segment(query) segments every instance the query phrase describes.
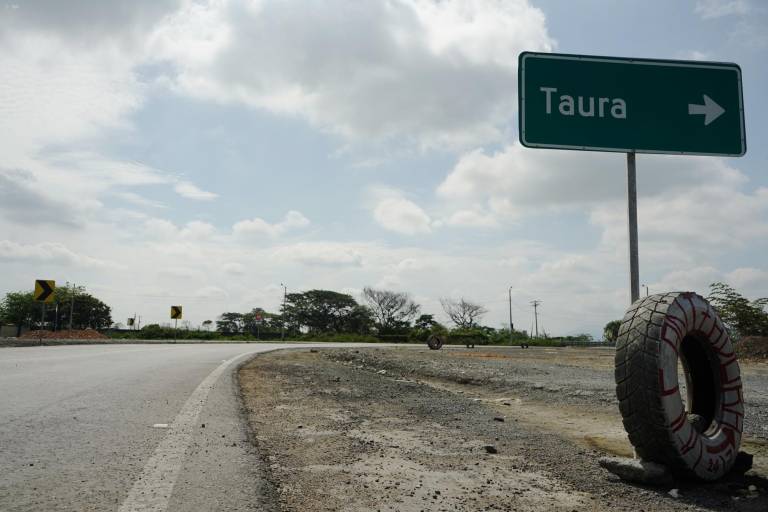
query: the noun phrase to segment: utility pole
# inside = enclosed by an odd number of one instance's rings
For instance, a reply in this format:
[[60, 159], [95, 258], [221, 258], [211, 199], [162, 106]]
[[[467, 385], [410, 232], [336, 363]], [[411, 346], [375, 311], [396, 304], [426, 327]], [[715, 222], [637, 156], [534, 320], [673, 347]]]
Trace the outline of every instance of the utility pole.
[[531, 306], [532, 304], [534, 308], [535, 328], [535, 337], [538, 338], [538, 322], [537, 307], [541, 304], [541, 300], [535, 300], [531, 302]]
[[72, 290], [70, 294], [70, 306], [69, 327], [69, 331], [73, 330], [72, 329], [74, 302], [74, 295], [76, 291], [76, 287], [75, 283], [73, 283], [72, 288]]
[[512, 309], [511, 294], [512, 286], [510, 286], [508, 290], [509, 298], [509, 314], [510, 336], [510, 342], [513, 339], [514, 327], [512, 315]]
[[281, 287], [283, 287], [284, 293], [282, 310], [281, 317], [281, 342], [284, 341], [285, 327], [285, 308], [287, 293], [287, 286], [282, 283], [280, 283]]

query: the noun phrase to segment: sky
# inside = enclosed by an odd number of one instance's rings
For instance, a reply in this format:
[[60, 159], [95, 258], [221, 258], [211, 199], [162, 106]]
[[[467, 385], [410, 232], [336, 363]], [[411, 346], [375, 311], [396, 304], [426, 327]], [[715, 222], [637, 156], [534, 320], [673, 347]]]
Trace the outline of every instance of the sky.
[[725, 281], [750, 298], [768, 296], [768, 144], [768, 98], [768, 4], [757, 0], [640, 1], [488, 0], [198, 0], [0, 0], [0, 293], [32, 289], [35, 278], [76, 283], [111, 306], [116, 323], [141, 314], [142, 323], [167, 323], [171, 304], [184, 306], [184, 317], [193, 327], [226, 311], [278, 310], [283, 293], [323, 288], [359, 296], [364, 286], [407, 292], [429, 313], [446, 322], [439, 298], [466, 298], [488, 308], [483, 323], [497, 328], [508, 323], [510, 286], [515, 328], [530, 330], [533, 323], [532, 299], [540, 300], [539, 329], [553, 335], [588, 333], [599, 338], [606, 322], [621, 317], [629, 304], [625, 155], [621, 154], [523, 148], [517, 140], [517, 58], [524, 51], [734, 62], [742, 67], [748, 150], [742, 158], [639, 154], [637, 158], [640, 281], [652, 293], [687, 289], [706, 295], [710, 282]]

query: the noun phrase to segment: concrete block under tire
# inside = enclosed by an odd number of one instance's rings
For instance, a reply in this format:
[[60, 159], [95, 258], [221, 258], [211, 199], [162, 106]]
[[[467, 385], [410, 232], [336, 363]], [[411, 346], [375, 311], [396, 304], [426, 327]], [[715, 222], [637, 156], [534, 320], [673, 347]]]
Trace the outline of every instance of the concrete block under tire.
[[[736, 460], [742, 436], [744, 407], [739, 366], [728, 334], [720, 318], [705, 299], [693, 292], [675, 292], [649, 296], [634, 303], [623, 318], [616, 345], [615, 368], [616, 389], [624, 425], [639, 457], [644, 460], [666, 465], [677, 477], [715, 480], [728, 473]], [[681, 396], [677, 370], [678, 360], [683, 364], [687, 392], [685, 405]]]
[[647, 485], [661, 486], [673, 483], [673, 479], [669, 470], [666, 466], [652, 462], [643, 461], [636, 459], [621, 457], [602, 457], [597, 461], [601, 466], [625, 481]]

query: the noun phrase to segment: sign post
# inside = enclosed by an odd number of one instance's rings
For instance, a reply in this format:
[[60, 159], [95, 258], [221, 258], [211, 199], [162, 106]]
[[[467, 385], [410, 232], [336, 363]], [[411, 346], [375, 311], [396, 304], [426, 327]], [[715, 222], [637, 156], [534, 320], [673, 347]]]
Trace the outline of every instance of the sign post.
[[538, 148], [622, 152], [627, 154], [628, 223], [630, 266], [630, 294], [633, 303], [639, 298], [639, 280], [636, 179], [636, 153], [655, 153], [684, 155], [743, 156], [746, 146], [741, 70], [737, 64], [729, 63], [639, 59], [524, 52], [519, 55], [518, 84], [519, 118], [519, 136], [522, 146]]
[[182, 306], [171, 306], [170, 313], [170, 317], [175, 320], [174, 331], [174, 342], [178, 341], [177, 340], [177, 334], [178, 320], [183, 317], [182, 312]]
[[41, 322], [38, 330], [39, 338], [39, 342], [42, 346], [42, 331], [45, 321], [46, 303], [54, 302], [55, 296], [55, 280], [36, 280], [33, 295], [34, 300], [41, 303]]
[[631, 304], [639, 299], [639, 265], [638, 242], [637, 211], [636, 172], [635, 158], [636, 156], [634, 152], [627, 152], [627, 181], [628, 203], [628, 228], [629, 250], [630, 274], [630, 286]]

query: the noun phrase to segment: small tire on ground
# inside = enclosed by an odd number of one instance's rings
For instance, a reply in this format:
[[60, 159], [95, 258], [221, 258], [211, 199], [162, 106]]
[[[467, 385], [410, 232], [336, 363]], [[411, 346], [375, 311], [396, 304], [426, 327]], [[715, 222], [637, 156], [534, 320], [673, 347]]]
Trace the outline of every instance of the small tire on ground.
[[428, 337], [427, 342], [428, 347], [432, 350], [439, 350], [443, 345], [445, 340], [442, 336], [433, 334]]
[[[615, 375], [617, 394], [625, 428], [640, 458], [667, 465], [677, 477], [711, 480], [719, 479], [732, 468], [738, 454], [743, 428], [744, 405], [739, 367], [730, 338], [720, 318], [705, 299], [693, 292], [675, 292], [649, 296], [635, 302], [628, 310], [622, 321], [616, 346]], [[682, 364], [685, 377], [686, 399], [684, 405], [678, 380], [678, 359]]]

